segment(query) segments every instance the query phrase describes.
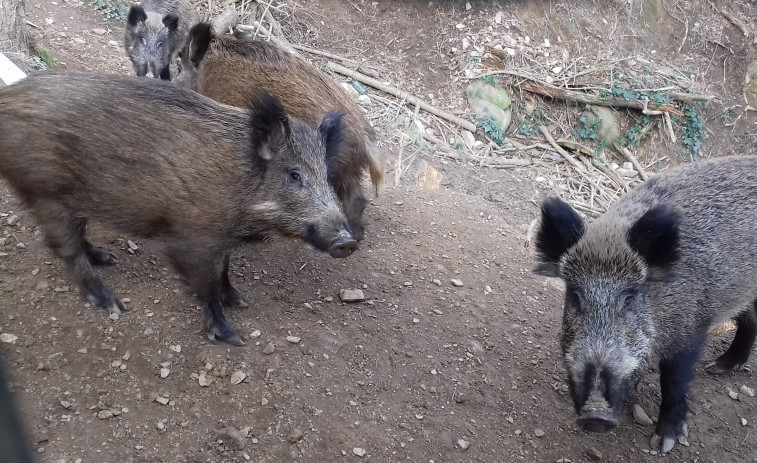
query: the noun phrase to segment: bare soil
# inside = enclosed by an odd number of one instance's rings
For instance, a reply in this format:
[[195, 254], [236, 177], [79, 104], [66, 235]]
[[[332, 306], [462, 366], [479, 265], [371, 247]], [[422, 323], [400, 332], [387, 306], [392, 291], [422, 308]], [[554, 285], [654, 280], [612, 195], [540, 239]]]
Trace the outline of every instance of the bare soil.
[[[538, 216], [538, 203], [555, 189], [536, 180], [536, 168], [500, 170], [455, 164], [427, 153], [421, 156], [444, 176], [440, 190], [416, 188], [409, 173], [398, 187], [391, 182], [367, 209], [370, 224], [360, 250], [347, 260], [333, 260], [290, 240], [267, 242], [244, 249], [232, 260], [232, 280], [252, 303], [250, 308], [227, 311], [247, 344], [242, 347], [210, 344], [200, 332], [200, 310], [155, 243], [94, 228], [93, 240], [120, 258], [117, 266], [97, 271], [131, 310], [115, 323], [102, 311], [85, 306], [59, 261], [48, 251], [29, 211], [0, 182], [0, 233], [8, 240], [0, 250], [0, 331], [18, 336], [16, 343], [3, 345], [40, 462], [94, 462], [393, 461], [434, 462], [589, 461], [588, 448], [599, 450], [602, 461], [631, 462], [661, 458], [648, 449], [653, 428], [636, 424], [627, 406], [615, 433], [591, 435], [577, 429], [558, 347], [562, 299], [560, 283], [529, 274], [534, 261], [525, 239], [528, 224]], [[741, 104], [744, 73], [753, 53], [755, 5], [744, 1], [721, 2], [753, 32], [746, 38], [707, 1], [555, 2], [469, 2], [451, 1], [431, 2], [314, 0], [291, 5], [291, 40], [362, 61], [381, 71], [381, 78], [449, 110], [465, 110], [461, 70], [468, 58], [459, 45], [467, 30], [497, 38], [506, 33], [559, 43], [571, 54], [619, 56], [636, 55], [674, 67], [696, 69], [698, 87], [719, 97], [704, 112], [707, 134], [701, 157], [754, 152], [754, 115], [747, 113], [732, 126], [723, 125], [725, 109]], [[691, 386], [688, 446], [677, 445], [667, 460], [692, 462], [757, 461], [757, 399], [742, 394], [734, 401], [727, 392], [745, 385], [757, 390], [757, 373], [744, 372], [724, 377], [707, 376], [702, 367], [728, 347], [733, 331], [711, 337]], [[30, 0], [26, 7], [34, 39], [53, 53], [60, 70], [130, 74], [132, 68], [122, 49], [122, 25], [81, 2]], [[654, 418], [660, 400], [655, 369], [646, 374], [635, 400]], [[340, 303], [339, 289], [363, 289], [366, 302]], [[646, 146], [650, 151], [673, 152], [660, 135]], [[239, 443], [219, 431], [229, 426], [248, 432]], [[512, 26], [506, 30], [493, 19], [500, 10]], [[127, 252], [129, 238], [139, 246], [136, 255]], [[393, 127], [379, 127], [383, 137], [391, 138]], [[247, 375], [240, 384], [231, 384], [238, 371]], [[271, 355], [262, 352], [270, 342], [276, 347]]]

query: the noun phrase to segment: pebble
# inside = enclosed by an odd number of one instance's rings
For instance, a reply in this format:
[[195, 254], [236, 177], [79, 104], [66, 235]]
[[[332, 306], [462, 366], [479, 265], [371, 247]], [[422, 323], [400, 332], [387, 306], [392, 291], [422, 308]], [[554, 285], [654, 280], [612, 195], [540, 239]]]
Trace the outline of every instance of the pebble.
[[165, 425], [162, 421], [158, 421], [156, 426], [157, 428], [157, 429], [161, 430], [161, 431], [165, 429]]
[[408, 281], [407, 281], [402, 284], [405, 286], [412, 286], [413, 284], [412, 282]]
[[54, 288], [54, 291], [57, 292], [68, 292], [70, 291], [70, 287], [68, 286], [61, 286], [63, 287], [58, 287]]
[[246, 447], [246, 436], [244, 432], [233, 427], [228, 427], [219, 431], [217, 435], [217, 439], [223, 440], [224, 443], [229, 447], [234, 450], [241, 451]]
[[467, 450], [470, 446], [470, 442], [462, 438], [457, 440], [457, 445], [463, 450]]
[[92, 32], [97, 35], [103, 35], [107, 32], [103, 29], [99, 28], [94, 28], [96, 29], [92, 29]]
[[419, 322], [421, 321], [417, 318], [413, 318], [412, 322], [415, 324], [421, 323]]
[[742, 417], [741, 420], [741, 422], [742, 426], [746, 426], [748, 423], [747, 419]]
[[160, 371], [160, 377], [163, 378], [164, 378], [168, 377], [170, 373], [170, 369], [166, 368], [161, 368]]
[[138, 246], [132, 241], [131, 240], [127, 240], [127, 242], [128, 248], [132, 250], [132, 251], [136, 251], [138, 250]]
[[275, 345], [271, 342], [269, 342], [265, 347], [263, 350], [263, 354], [265, 355], [269, 355], [273, 353], [275, 350]]
[[16, 247], [20, 249], [25, 249], [26, 247], [27, 246], [23, 243], [20, 243], [20, 242], [16, 244]]
[[739, 396], [739, 394], [738, 392], [733, 390], [729, 387], [727, 389], [729, 397], [734, 400], [738, 400]]
[[173, 345], [168, 348], [172, 351], [176, 353], [180, 353], [182, 349], [181, 345]]
[[14, 226], [18, 221], [19, 217], [16, 215], [11, 215], [7, 220], [7, 224], [10, 226]]
[[689, 444], [687, 439], [686, 436], [680, 435], [677, 439], [678, 443], [684, 446], [688, 447], [691, 444]]
[[61, 401], [60, 404], [63, 408], [68, 409], [70, 409], [71, 405], [71, 403], [67, 401], [63, 400], [65, 401]]
[[261, 406], [266, 406], [269, 402], [267, 398], [263, 397], [262, 396], [261, 402]]
[[260, 330], [254, 330], [250, 335], [252, 339], [254, 339], [260, 337], [262, 333], [261, 332]]
[[156, 396], [155, 401], [156, 402], [160, 403], [162, 405], [166, 405], [169, 403], [169, 399], [161, 396]]
[[[7, 242], [8, 238], [4, 237], [2, 238], [0, 238], [0, 247], [4, 246]], [[32, 274], [35, 275], [36, 275], [33, 270]], [[34, 269], [37, 270], [37, 274], [39, 270], [38, 269]]]
[[326, 296], [325, 298], [324, 296], [324, 301], [327, 302], [333, 302], [334, 298], [331, 296]]
[[432, 282], [433, 283], [438, 286], [442, 286], [442, 284], [441, 280], [437, 279], [433, 279]]
[[232, 385], [240, 384], [245, 379], [247, 375], [244, 372], [240, 371], [235, 371], [231, 376], [230, 380]]
[[152, 328], [148, 328], [144, 330], [143, 334], [146, 336], [150, 336], [154, 334], [155, 332]]
[[300, 342], [301, 338], [296, 336], [287, 336], [286, 339], [287, 342], [291, 343], [296, 344]]
[[202, 387], [207, 387], [210, 385], [211, 381], [208, 377], [207, 379], [206, 371], [201, 371], [198, 378], [199, 385]]
[[300, 441], [303, 437], [303, 432], [299, 429], [294, 428], [288, 437], [288, 440], [291, 444], [295, 444]]
[[634, 403], [633, 410], [633, 417], [637, 423], [645, 426], [649, 426], [653, 424], [653, 422], [647, 414], [640, 405]]
[[463, 282], [461, 280], [457, 279], [452, 279], [450, 280], [453, 285], [453, 286], [457, 287], [461, 287], [463, 286]]
[[739, 389], [740, 392], [746, 395], [751, 398], [755, 397], [755, 390], [745, 385], [742, 385]]
[[545, 435], [545, 431], [537, 428], [537, 429], [534, 430], [534, 435], [537, 437], [542, 437]]
[[18, 339], [18, 336], [10, 333], [0, 333], [0, 342], [11, 344], [15, 344]]
[[98, 418], [102, 420], [111, 418], [114, 416], [112, 412], [109, 410], [102, 410], [97, 413]]
[[353, 453], [353, 454], [361, 458], [367, 454], [365, 453], [367, 453], [365, 449], [358, 447], [356, 447], [352, 449]]
[[590, 447], [586, 452], [588, 456], [591, 460], [598, 461], [602, 460], [603, 456], [601, 452], [597, 449], [594, 447]]
[[372, 105], [372, 101], [368, 95], [361, 95], [356, 98], [356, 102], [362, 106], [369, 107]]
[[341, 289], [339, 293], [340, 299], [344, 302], [360, 302], [365, 300], [364, 294], [362, 290], [358, 289]]

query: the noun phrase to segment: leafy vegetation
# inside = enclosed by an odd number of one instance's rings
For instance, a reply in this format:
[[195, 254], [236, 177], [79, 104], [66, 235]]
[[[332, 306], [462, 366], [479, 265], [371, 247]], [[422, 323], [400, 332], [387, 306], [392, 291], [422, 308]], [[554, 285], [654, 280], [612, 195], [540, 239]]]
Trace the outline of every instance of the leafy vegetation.
[[628, 146], [635, 147], [633, 148], [640, 146], [641, 141], [648, 135], [644, 131], [651, 122], [651, 116], [645, 115], [640, 123], [637, 124], [627, 131], [624, 138], [623, 143]]
[[477, 125], [496, 143], [501, 146], [505, 145], [504, 135], [502, 131], [495, 118], [490, 116], [477, 121]]
[[584, 139], [597, 140], [599, 136], [598, 131], [602, 128], [603, 122], [601, 118], [593, 117], [590, 111], [590, 105], [585, 105], [585, 111], [579, 119], [580, 128], [573, 131], [573, 135]]
[[690, 150], [692, 160], [696, 160], [698, 152], [701, 146], [703, 140], [707, 138], [707, 136], [704, 132], [704, 125], [695, 107], [691, 106], [685, 109], [682, 123], [683, 129], [682, 137], [684, 146], [685, 146]]
[[54, 58], [52, 53], [48, 50], [41, 46], [38, 45], [35, 47], [36, 55], [32, 57], [33, 62], [34, 66], [37, 70], [52, 70], [54, 67]]
[[108, 19], [123, 21], [125, 21], [131, 4], [125, 0], [89, 0], [90, 3], [94, 5], [95, 9], [103, 14]]

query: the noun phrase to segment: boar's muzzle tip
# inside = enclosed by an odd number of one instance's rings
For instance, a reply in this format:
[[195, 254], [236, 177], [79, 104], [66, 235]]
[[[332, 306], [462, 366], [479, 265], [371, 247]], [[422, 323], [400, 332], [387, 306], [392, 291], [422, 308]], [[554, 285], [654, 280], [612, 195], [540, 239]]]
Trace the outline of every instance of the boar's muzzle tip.
[[349, 238], [347, 239], [342, 239], [338, 240], [331, 244], [329, 248], [329, 253], [331, 257], [338, 258], [345, 258], [351, 255], [358, 247], [357, 241], [353, 238]]
[[617, 420], [612, 415], [599, 411], [591, 411], [580, 416], [577, 420], [577, 424], [585, 431], [596, 433], [603, 433], [611, 431], [617, 427]]

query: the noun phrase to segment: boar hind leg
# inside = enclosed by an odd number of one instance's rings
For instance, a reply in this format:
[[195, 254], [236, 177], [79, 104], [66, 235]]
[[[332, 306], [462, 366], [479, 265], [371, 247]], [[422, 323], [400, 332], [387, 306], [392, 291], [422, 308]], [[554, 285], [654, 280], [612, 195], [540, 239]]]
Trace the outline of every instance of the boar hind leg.
[[736, 319], [737, 328], [735, 336], [730, 346], [726, 352], [713, 362], [706, 366], [706, 371], [711, 374], [721, 375], [734, 371], [738, 371], [744, 369], [757, 336], [757, 300], [750, 308], [739, 315]]
[[229, 257], [228, 254], [224, 260], [222, 275], [222, 301], [224, 306], [232, 307], [245, 308], [249, 306], [242, 296], [231, 284], [229, 277]]
[[75, 220], [77, 229], [84, 243], [86, 253], [88, 260], [91, 265], [114, 265], [117, 261], [116, 256], [108, 252], [95, 248], [85, 237], [87, 223], [87, 219], [83, 217], [77, 217]]
[[693, 375], [694, 366], [699, 358], [705, 338], [701, 338], [692, 343], [690, 347], [662, 359], [659, 364], [660, 370], [661, 404], [656, 429], [649, 445], [655, 450], [661, 446], [662, 452], [667, 453], [673, 448], [679, 434], [688, 435], [688, 428], [686, 422], [688, 388]]
[[91, 267], [88, 252], [91, 245], [84, 238], [81, 232], [80, 219], [75, 218], [63, 205], [48, 201], [42, 201], [32, 206], [45, 233], [46, 243], [57, 256], [62, 259], [79, 284], [85, 299], [99, 307], [107, 309], [110, 313], [119, 315], [124, 307], [111, 291], [95, 276]]
[[178, 247], [168, 251], [168, 255], [176, 268], [188, 282], [192, 291], [196, 292], [200, 300], [203, 311], [205, 333], [210, 341], [221, 341], [240, 346], [244, 344], [236, 329], [225, 317], [223, 311], [224, 289], [224, 269], [227, 268], [228, 257], [215, 258], [208, 254], [193, 255], [185, 249], [201, 249], [201, 246], [188, 246], [186, 247]]

